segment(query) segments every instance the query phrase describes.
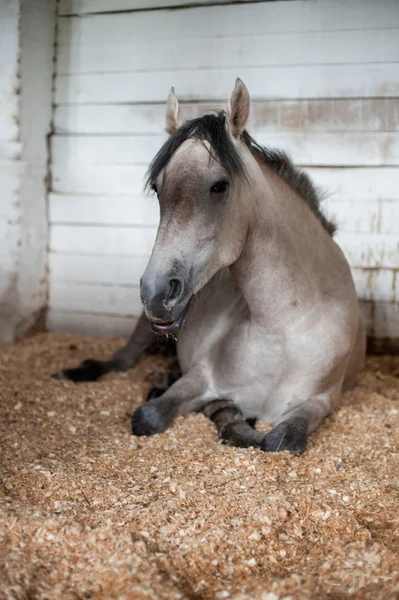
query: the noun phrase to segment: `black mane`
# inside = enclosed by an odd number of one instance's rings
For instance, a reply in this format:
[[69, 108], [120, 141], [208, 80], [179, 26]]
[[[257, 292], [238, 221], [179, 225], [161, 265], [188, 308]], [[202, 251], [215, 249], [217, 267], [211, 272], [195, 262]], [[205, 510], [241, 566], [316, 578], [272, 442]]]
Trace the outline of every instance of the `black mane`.
[[[245, 166], [227, 132], [226, 123], [226, 115], [224, 111], [220, 111], [215, 114], [207, 114], [201, 117], [187, 121], [169, 137], [151, 163], [146, 176], [146, 188], [152, 187], [161, 171], [165, 168], [180, 145], [185, 141], [192, 138], [207, 141], [210, 146], [210, 153], [226, 170], [230, 176], [235, 175], [246, 178]], [[306, 173], [295, 167], [285, 152], [260, 146], [245, 130], [240, 138], [255, 156], [268, 166], [305, 201], [332, 237], [337, 228], [333, 222], [328, 220], [321, 210], [321, 194], [315, 187]]]

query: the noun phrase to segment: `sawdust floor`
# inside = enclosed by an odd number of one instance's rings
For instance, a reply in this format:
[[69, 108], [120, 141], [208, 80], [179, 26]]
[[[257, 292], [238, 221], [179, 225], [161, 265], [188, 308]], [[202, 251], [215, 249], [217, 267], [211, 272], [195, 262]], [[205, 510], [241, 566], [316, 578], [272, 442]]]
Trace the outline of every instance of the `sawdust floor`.
[[255, 449], [235, 449], [218, 444], [213, 425], [201, 414], [180, 418], [169, 432], [150, 438], [134, 438], [129, 434], [131, 410], [143, 400], [147, 387], [145, 378], [151, 368], [160, 367], [160, 358], [146, 359], [137, 369], [126, 374], [110, 374], [98, 383], [77, 384], [49, 379], [52, 372], [91, 356], [105, 358], [121, 345], [121, 339], [98, 340], [71, 335], [42, 334], [0, 351], [0, 470], [0, 598], [23, 600], [52, 599], [140, 600], [149, 599], [215, 599], [224, 598], [265, 600], [318, 598], [339, 599], [347, 598], [390, 599], [399, 597], [399, 358], [370, 358], [357, 388], [343, 398], [341, 406], [311, 438], [309, 450], [301, 457], [267, 455]]

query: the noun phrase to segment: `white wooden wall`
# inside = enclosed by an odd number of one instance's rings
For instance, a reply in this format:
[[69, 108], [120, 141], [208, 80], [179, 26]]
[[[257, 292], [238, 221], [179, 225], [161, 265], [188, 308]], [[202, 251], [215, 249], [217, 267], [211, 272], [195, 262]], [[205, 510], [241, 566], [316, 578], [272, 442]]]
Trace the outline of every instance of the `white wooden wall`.
[[46, 183], [48, 154], [47, 143], [51, 114], [51, 93], [54, 31], [55, 27], [55, 0], [0, 0], [0, 344], [9, 343], [24, 333], [35, 321], [46, 304], [47, 220], [46, 198], [47, 194]]
[[336, 216], [341, 228], [336, 238], [350, 261], [370, 334], [399, 338], [399, 287], [396, 283], [399, 261], [399, 0], [303, 0], [234, 4], [211, 2], [206, 6], [165, 10], [157, 7], [187, 5], [192, 2], [152, 0], [61, 0], [59, 8], [54, 127], [56, 132], [51, 141], [52, 191], [49, 201], [50, 235], [50, 308], [47, 322], [51, 328], [100, 334], [127, 333], [140, 309], [138, 285], [154, 240], [158, 216], [155, 202], [141, 195], [145, 169], [164, 140], [164, 102], [172, 84], [175, 88], [187, 119], [224, 104], [238, 75], [248, 85], [253, 102], [249, 130], [260, 143], [286, 149], [330, 195], [325, 204], [328, 214]]

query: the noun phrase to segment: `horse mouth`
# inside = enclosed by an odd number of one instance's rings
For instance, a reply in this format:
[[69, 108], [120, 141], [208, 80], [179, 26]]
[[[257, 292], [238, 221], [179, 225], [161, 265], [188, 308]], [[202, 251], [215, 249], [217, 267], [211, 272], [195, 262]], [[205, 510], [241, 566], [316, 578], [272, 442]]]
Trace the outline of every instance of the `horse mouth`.
[[174, 335], [180, 330], [183, 325], [191, 302], [191, 298], [190, 298], [183, 310], [181, 314], [174, 320], [166, 322], [159, 322], [151, 321], [151, 327], [152, 331], [159, 334], [170, 335]]

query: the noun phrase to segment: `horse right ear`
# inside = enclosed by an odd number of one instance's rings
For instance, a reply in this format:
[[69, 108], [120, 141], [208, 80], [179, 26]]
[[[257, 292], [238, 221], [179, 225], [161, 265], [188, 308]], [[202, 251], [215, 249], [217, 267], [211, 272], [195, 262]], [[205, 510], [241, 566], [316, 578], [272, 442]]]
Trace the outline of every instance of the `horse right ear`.
[[167, 133], [172, 134], [179, 126], [178, 119], [179, 121], [179, 106], [177, 98], [175, 94], [174, 88], [172, 87], [168, 97], [166, 108], [166, 127], [165, 129]]
[[235, 138], [239, 138], [245, 128], [249, 116], [250, 96], [247, 88], [240, 78], [236, 78], [235, 87], [228, 102], [227, 119], [227, 124], [230, 134]]

